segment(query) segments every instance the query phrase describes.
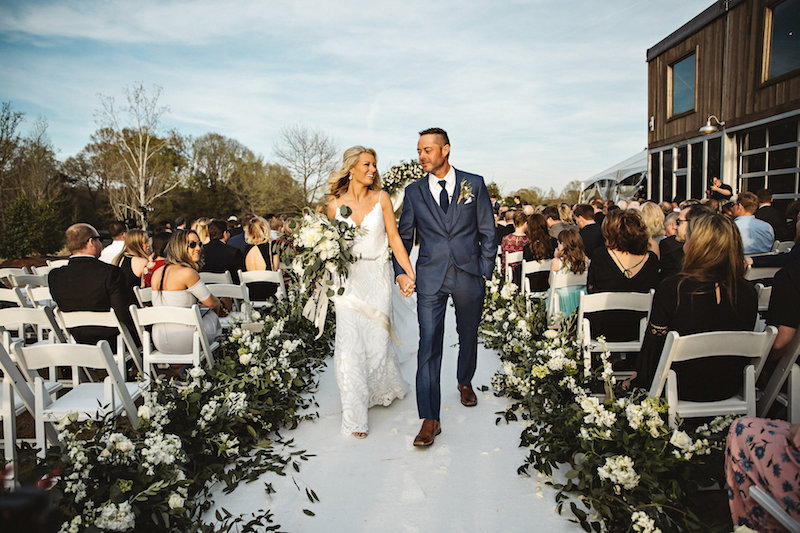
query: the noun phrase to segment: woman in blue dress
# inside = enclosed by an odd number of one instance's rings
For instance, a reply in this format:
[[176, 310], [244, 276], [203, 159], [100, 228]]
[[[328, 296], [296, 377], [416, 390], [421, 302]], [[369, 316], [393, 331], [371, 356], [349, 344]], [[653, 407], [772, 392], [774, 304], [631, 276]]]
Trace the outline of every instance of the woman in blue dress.
[[[556, 275], [572, 273], [578, 275], [585, 274], [587, 267], [587, 259], [585, 254], [583, 242], [577, 229], [569, 228], [561, 231], [558, 236], [558, 245], [551, 264], [551, 276], [550, 283], [552, 284]], [[559, 312], [562, 318], [569, 317], [579, 306], [580, 294], [586, 293], [586, 289], [585, 285], [573, 285], [555, 289], [555, 297], [558, 298]], [[548, 306], [552, 304], [548, 300]]]

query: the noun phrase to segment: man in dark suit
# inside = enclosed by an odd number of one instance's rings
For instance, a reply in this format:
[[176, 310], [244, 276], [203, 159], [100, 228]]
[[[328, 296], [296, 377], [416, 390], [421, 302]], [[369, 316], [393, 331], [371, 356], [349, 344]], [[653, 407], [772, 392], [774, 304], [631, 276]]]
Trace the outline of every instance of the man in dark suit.
[[455, 309], [457, 330], [459, 337], [457, 379], [461, 403], [468, 407], [477, 405], [477, 398], [471, 384], [477, 361], [478, 327], [480, 323], [486, 280], [491, 277], [497, 251], [493, 212], [487, 189], [482, 177], [455, 169], [449, 163], [450, 144], [447, 133], [439, 127], [421, 131], [418, 143], [419, 162], [428, 175], [407, 186], [398, 230], [406, 249], [410, 251], [416, 234], [420, 241], [419, 255], [416, 265], [416, 279], [412, 281], [395, 259], [394, 268], [398, 285], [405, 296], [417, 290], [417, 306], [420, 331], [416, 385], [418, 413], [423, 422], [419, 433], [413, 442], [414, 446], [430, 446], [441, 431], [440, 420], [441, 393], [440, 382], [445, 316], [448, 299], [452, 298]]
[[[88, 224], [78, 223], [71, 226], [65, 231], [66, 243], [71, 255], [68, 265], [53, 270], [49, 273], [48, 280], [51, 294], [59, 309], [66, 312], [77, 311], [107, 311], [113, 309], [120, 321], [136, 340], [136, 331], [128, 308], [135, 300], [131, 288], [126, 285], [122, 271], [119, 267], [102, 262], [98, 259], [102, 250], [99, 234], [95, 228]], [[111, 328], [91, 326], [73, 328], [70, 332], [77, 342], [84, 344], [95, 344], [100, 340], [108, 340], [111, 346], [115, 346], [117, 331]]]
[[210, 240], [208, 244], [204, 245], [203, 250], [204, 264], [201, 271], [208, 272], [222, 273], [227, 271], [230, 272], [233, 283], [239, 284], [238, 270], [244, 270], [244, 259], [241, 251], [236, 248], [227, 245], [229, 234], [227, 225], [223, 220], [213, 219], [208, 226], [208, 231]]
[[772, 226], [775, 237], [778, 241], [788, 240], [785, 235], [786, 225], [784, 217], [779, 210], [771, 205], [772, 199], [772, 194], [770, 189], [762, 189], [757, 192], [759, 206], [755, 213], [756, 218], [768, 223]]
[[595, 213], [593, 206], [586, 204], [579, 204], [574, 207], [573, 213], [579, 227], [579, 233], [584, 245], [584, 249], [587, 257], [591, 260], [596, 249], [603, 247], [605, 244], [600, 225], [594, 221]]

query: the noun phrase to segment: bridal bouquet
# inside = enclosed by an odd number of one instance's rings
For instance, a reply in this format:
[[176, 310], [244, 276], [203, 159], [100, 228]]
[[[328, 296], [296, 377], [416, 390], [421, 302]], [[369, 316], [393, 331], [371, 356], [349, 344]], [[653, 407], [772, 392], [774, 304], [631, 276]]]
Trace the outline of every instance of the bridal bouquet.
[[[357, 259], [352, 252], [354, 240], [361, 230], [355, 226], [339, 219], [328, 220], [325, 216], [307, 210], [295, 230], [295, 243], [301, 247], [297, 252], [292, 263], [292, 270], [301, 280], [301, 293], [311, 295], [303, 310], [303, 315], [317, 325], [320, 335], [324, 326], [328, 301], [336, 292], [335, 288], [348, 273], [349, 265]], [[349, 217], [352, 211], [348, 206], [342, 206], [339, 211], [343, 218]], [[343, 289], [337, 290], [340, 294]]]

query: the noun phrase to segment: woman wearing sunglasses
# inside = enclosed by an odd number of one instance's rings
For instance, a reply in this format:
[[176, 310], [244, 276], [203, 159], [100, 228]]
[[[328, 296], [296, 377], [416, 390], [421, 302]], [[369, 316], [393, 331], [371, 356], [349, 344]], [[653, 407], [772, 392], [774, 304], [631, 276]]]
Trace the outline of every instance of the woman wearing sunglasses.
[[[153, 306], [172, 306], [188, 308], [197, 303], [210, 309], [202, 318], [202, 326], [208, 340], [212, 341], [222, 333], [218, 316], [225, 316], [227, 311], [220, 300], [212, 294], [200, 278], [198, 272], [201, 265], [201, 254], [202, 244], [196, 232], [192, 230], [173, 232], [165, 248], [166, 265], [155, 272], [152, 277], [153, 299]], [[194, 328], [179, 324], [155, 324], [152, 332], [154, 347], [165, 353], [186, 353], [192, 351], [192, 345]]]

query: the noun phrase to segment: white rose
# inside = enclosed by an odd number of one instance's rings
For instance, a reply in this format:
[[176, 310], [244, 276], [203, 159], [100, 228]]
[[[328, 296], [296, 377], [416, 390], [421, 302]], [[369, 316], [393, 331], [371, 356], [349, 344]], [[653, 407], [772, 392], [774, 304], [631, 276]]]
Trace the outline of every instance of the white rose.
[[198, 379], [204, 376], [205, 374], [204, 370], [202, 368], [198, 367], [193, 367], [189, 372], [190, 376], [194, 379]]
[[544, 333], [544, 337], [548, 339], [554, 339], [558, 336], [558, 332], [557, 331], [548, 329]]
[[692, 444], [692, 439], [683, 431], [674, 431], [672, 436], [670, 440], [670, 443], [677, 448], [686, 450], [685, 449], [689, 448]]
[[245, 353], [241, 355], [240, 354], [239, 360], [242, 365], [248, 365], [250, 362], [252, 358], [252, 354], [250, 353]]
[[172, 493], [168, 500], [168, 504], [171, 509], [179, 509], [183, 508], [184, 503], [185, 499], [176, 493]]
[[138, 408], [137, 414], [139, 418], [148, 420], [150, 419], [152, 415], [152, 411], [149, 406], [145, 405], [143, 405]]

